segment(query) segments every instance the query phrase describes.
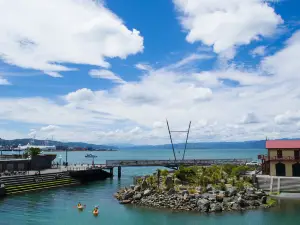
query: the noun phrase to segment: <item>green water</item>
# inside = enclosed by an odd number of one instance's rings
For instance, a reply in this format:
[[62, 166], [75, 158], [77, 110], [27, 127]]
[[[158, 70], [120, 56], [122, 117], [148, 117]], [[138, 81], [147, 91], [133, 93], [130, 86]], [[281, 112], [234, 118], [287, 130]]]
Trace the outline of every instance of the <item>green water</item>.
[[[45, 191], [10, 197], [0, 200], [0, 225], [40, 225], [72, 225], [94, 224], [113, 225], [117, 224], [130, 225], [151, 225], [155, 224], [168, 225], [194, 225], [203, 224], [207, 225], [214, 224], [238, 224], [253, 224], [257, 225], [264, 224], [275, 224], [298, 225], [300, 220], [300, 201], [281, 201], [278, 207], [267, 210], [261, 210], [242, 212], [236, 212], [216, 214], [180, 213], [174, 213], [167, 211], [146, 209], [129, 206], [120, 205], [112, 196], [115, 191], [119, 188], [132, 183], [132, 176], [145, 174], [153, 171], [157, 168], [142, 168], [123, 168], [121, 181], [116, 178], [93, 183], [85, 186], [73, 187]], [[140, 151], [134, 150], [129, 151], [111, 152], [99, 152], [94, 154], [98, 155], [97, 162], [103, 162], [107, 159], [167, 159], [173, 157], [169, 151], [147, 150]], [[223, 158], [236, 157], [234, 158], [247, 157], [256, 158], [257, 154], [264, 153], [264, 150], [194, 150], [188, 152], [188, 158]], [[75, 162], [84, 161], [89, 162], [90, 160], [84, 158], [85, 152], [77, 152], [68, 154], [69, 161]], [[86, 210], [79, 212], [75, 207], [78, 201], [87, 205]], [[92, 215], [92, 210], [94, 205], [99, 205], [100, 211], [98, 218]], [[62, 155], [64, 158], [64, 153], [57, 153]]]

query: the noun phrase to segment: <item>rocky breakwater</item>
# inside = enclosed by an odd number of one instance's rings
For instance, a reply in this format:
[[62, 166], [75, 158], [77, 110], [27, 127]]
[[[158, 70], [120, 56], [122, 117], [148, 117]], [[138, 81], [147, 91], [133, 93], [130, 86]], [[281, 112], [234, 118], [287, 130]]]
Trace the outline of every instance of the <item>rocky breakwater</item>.
[[[253, 187], [245, 187], [240, 190], [236, 187], [226, 183], [224, 190], [219, 190], [212, 185], [208, 184], [205, 188], [201, 187], [194, 187], [192, 188], [187, 185], [180, 184], [179, 180], [171, 176], [167, 176], [162, 187], [155, 187], [152, 185], [145, 179], [138, 185], [133, 185], [124, 188], [115, 193], [115, 198], [118, 199], [121, 204], [133, 204], [138, 206], [142, 206], [154, 208], [160, 208], [169, 209], [177, 211], [190, 211], [207, 212], [238, 211], [262, 208], [268, 208], [272, 205], [268, 203], [268, 197], [266, 193]], [[205, 193], [202, 189], [205, 189]]]

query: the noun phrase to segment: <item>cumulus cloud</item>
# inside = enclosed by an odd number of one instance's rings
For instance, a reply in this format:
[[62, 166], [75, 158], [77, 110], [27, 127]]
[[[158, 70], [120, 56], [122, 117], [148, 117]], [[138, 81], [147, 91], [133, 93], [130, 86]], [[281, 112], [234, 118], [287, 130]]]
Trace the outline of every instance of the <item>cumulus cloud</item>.
[[90, 101], [96, 96], [94, 96], [94, 92], [91, 90], [86, 88], [82, 88], [82, 89], [77, 90], [74, 92], [69, 93], [66, 97], [65, 97], [67, 101], [72, 102]]
[[296, 32], [285, 42], [286, 46], [281, 50], [273, 55], [265, 58], [262, 62], [262, 69], [266, 72], [277, 76], [280, 80], [297, 79], [298, 79], [299, 76], [300, 66], [299, 60], [300, 56], [300, 30]]
[[246, 124], [258, 123], [259, 121], [259, 120], [255, 113], [251, 112], [250, 112], [245, 115], [244, 116], [241, 121], [241, 123]]
[[40, 130], [43, 132], [52, 132], [60, 128], [58, 127], [60, 126], [51, 125], [47, 125], [49, 126], [42, 127]]
[[257, 47], [251, 51], [251, 55], [254, 57], [259, 56], [264, 56], [266, 53], [266, 46], [259, 46]]
[[10, 82], [7, 80], [1, 77], [0, 78], [0, 85], [10, 85]]
[[229, 0], [225, 1], [211, 0], [173, 0], [174, 3], [180, 15], [179, 16], [181, 24], [186, 30], [188, 33], [186, 40], [191, 43], [199, 41], [209, 46], [213, 46], [214, 51], [217, 53], [221, 53], [240, 45], [249, 44], [251, 41], [260, 39], [261, 36], [269, 36], [273, 34], [279, 24], [283, 23], [282, 19], [266, 1], [260, 0]]
[[12, 0], [10, 1], [0, 0], [0, 20], [5, 22], [0, 23], [0, 57], [4, 62], [24, 68], [44, 71], [44, 73], [54, 77], [61, 77], [60, 72], [77, 69], [62, 65], [64, 63], [97, 65], [106, 68], [111, 65], [105, 59], [116, 57], [123, 59], [130, 55], [143, 51], [143, 39], [138, 30], [134, 29], [130, 30], [124, 25], [123, 21], [105, 7], [101, 2], [89, 1], [65, 0], [64, 1], [58, 0], [47, 1], [43, 0], [30, 0], [25, 2], [21, 0]]
[[277, 124], [286, 124], [297, 123], [299, 121], [300, 123], [300, 110], [296, 111], [286, 111], [286, 112], [282, 114], [276, 115], [274, 119]]
[[89, 71], [89, 75], [94, 78], [98, 78], [111, 80], [112, 81], [116, 83], [125, 83], [125, 81], [123, 79], [116, 75], [111, 71], [102, 69], [103, 70], [96, 70], [94, 69]]

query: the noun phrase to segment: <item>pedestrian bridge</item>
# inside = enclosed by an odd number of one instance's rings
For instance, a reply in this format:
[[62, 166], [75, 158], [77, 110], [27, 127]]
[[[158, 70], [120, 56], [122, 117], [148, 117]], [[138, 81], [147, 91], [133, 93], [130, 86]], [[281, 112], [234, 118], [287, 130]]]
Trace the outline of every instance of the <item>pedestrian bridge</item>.
[[106, 160], [106, 166], [109, 167], [124, 167], [145, 166], [157, 166], [170, 167], [187, 166], [191, 166], [195, 165], [202, 166], [221, 165], [228, 164], [241, 165], [251, 161], [253, 159], [245, 158], [243, 159], [196, 159], [174, 160]]

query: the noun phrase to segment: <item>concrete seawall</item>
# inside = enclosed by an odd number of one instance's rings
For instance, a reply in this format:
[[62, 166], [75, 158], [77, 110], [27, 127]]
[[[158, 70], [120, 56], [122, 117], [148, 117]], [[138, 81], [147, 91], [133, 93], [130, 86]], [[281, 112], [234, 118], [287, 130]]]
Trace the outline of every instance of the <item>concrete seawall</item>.
[[27, 192], [38, 191], [54, 188], [84, 184], [84, 183], [97, 180], [103, 180], [113, 175], [101, 169], [91, 169], [89, 170], [70, 171], [58, 172], [51, 172], [43, 173], [39, 175], [10, 176], [2, 177], [0, 179], [0, 183], [2, 186], [0, 189], [0, 196], [20, 194]]
[[265, 191], [276, 192], [299, 192], [300, 194], [300, 177], [284, 177], [274, 176], [262, 175], [258, 175], [256, 176], [257, 180], [257, 183], [259, 188], [265, 190]]

